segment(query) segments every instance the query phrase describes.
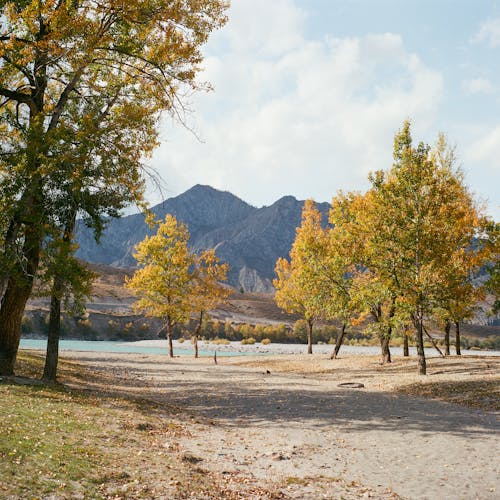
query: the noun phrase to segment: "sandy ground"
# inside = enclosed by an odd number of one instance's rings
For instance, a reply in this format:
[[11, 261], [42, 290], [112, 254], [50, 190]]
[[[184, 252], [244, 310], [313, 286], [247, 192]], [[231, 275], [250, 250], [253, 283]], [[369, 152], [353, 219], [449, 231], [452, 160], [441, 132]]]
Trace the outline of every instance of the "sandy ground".
[[[498, 377], [498, 358], [479, 359], [472, 369], [463, 370], [451, 360], [429, 362], [429, 376], [415, 376], [414, 364], [396, 360], [392, 367], [380, 367], [374, 358], [365, 357], [362, 366], [346, 357], [333, 362], [320, 355], [298, 357], [266, 356], [265, 365], [261, 358], [221, 358], [216, 366], [211, 359], [169, 359], [163, 356], [99, 353], [65, 352], [64, 357], [80, 361], [93, 370], [113, 373], [116, 385], [110, 389], [116, 394], [132, 394], [179, 407], [179, 414], [189, 426], [191, 435], [182, 437], [178, 444], [185, 453], [208, 469], [229, 474], [235, 473], [270, 484], [274, 483], [289, 484], [289, 496], [297, 498], [390, 498], [396, 496], [411, 499], [494, 499], [500, 498], [498, 418], [495, 413], [434, 400], [401, 395], [390, 391], [395, 384], [445, 379], [466, 379], [481, 371], [492, 377]], [[339, 479], [368, 487], [351, 494], [336, 486]], [[364, 383], [364, 388], [352, 389], [339, 387], [340, 382]], [[291, 365], [300, 361], [315, 368], [298, 370]], [[450, 363], [445, 374], [438, 363]]]

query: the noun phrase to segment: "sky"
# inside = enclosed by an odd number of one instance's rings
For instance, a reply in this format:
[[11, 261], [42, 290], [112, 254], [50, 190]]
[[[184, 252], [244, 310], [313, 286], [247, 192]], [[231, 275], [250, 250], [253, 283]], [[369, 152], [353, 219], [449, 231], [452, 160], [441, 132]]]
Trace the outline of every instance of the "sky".
[[254, 206], [269, 205], [284, 195], [330, 202], [339, 189], [364, 191], [369, 188], [368, 172], [391, 168], [393, 138], [405, 119], [411, 119], [414, 140], [433, 144], [439, 132], [445, 133], [450, 144], [455, 145], [458, 162], [465, 174], [466, 183], [496, 220], [500, 220], [500, 1], [466, 0], [232, 0], [228, 23], [223, 29], [213, 34], [203, 51], [205, 58], [200, 81], [210, 81], [214, 91], [190, 96], [186, 128], [165, 116], [161, 128], [161, 144], [149, 162], [163, 177], [163, 193], [149, 191], [148, 197], [152, 204], [181, 193], [196, 184], [207, 184], [233, 193]]

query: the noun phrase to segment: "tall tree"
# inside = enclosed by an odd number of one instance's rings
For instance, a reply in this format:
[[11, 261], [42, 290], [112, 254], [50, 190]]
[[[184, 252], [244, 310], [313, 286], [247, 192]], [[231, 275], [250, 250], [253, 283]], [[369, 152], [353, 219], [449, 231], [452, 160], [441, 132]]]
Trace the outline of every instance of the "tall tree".
[[[188, 91], [206, 88], [195, 80], [202, 59], [200, 48], [212, 31], [224, 23], [227, 4], [222, 0], [202, 0], [193, 5], [191, 1], [149, 0], [96, 2], [89, 0], [80, 0], [75, 2], [27, 0], [22, 2], [1, 2], [0, 51], [0, 128], [6, 139], [0, 147], [0, 189], [3, 212], [0, 222], [0, 260], [2, 264], [0, 279], [0, 374], [12, 374], [18, 346], [21, 318], [38, 269], [42, 244], [46, 236], [45, 231], [52, 222], [51, 181], [59, 170], [59, 162], [53, 161], [62, 145], [72, 145], [72, 137], [64, 133], [74, 110], [90, 104], [98, 115], [108, 106], [121, 110], [121, 117], [150, 116], [154, 131], [160, 112], [167, 111], [183, 120], [184, 104], [183, 98]], [[79, 132], [86, 136], [87, 126], [97, 115], [81, 115], [77, 123]], [[130, 178], [141, 178], [137, 166], [129, 172]], [[133, 138], [130, 145], [142, 134], [148, 134], [148, 128], [142, 128]], [[107, 147], [112, 153], [115, 143], [108, 138]], [[93, 194], [103, 187], [99, 185], [89, 189]], [[108, 155], [108, 150], [99, 153], [104, 160]], [[139, 147], [137, 156], [143, 155]]]
[[290, 252], [290, 261], [283, 258], [278, 259], [275, 269], [277, 276], [273, 283], [276, 289], [275, 298], [278, 307], [290, 313], [300, 314], [308, 324], [308, 353], [312, 355], [313, 328], [315, 321], [324, 317], [324, 307], [327, 290], [325, 283], [324, 275], [320, 261], [325, 257], [326, 245], [325, 234], [321, 224], [321, 214], [312, 200], [306, 200], [303, 208], [301, 225], [296, 232], [296, 236]]
[[195, 267], [192, 276], [192, 282], [190, 292], [190, 296], [191, 312], [195, 314], [197, 321], [193, 337], [194, 348], [195, 352], [195, 358], [198, 358], [198, 338], [202, 325], [204, 319], [207, 319], [209, 312], [217, 306], [226, 301], [231, 293], [231, 289], [221, 284], [226, 281], [229, 268], [228, 263], [221, 263], [217, 257], [214, 249], [209, 249], [195, 256]]

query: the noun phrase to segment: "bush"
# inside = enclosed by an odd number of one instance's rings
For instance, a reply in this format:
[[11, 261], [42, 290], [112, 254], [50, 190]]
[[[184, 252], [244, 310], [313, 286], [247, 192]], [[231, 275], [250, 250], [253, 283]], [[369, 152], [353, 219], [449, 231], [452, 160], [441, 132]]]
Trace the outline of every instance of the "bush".
[[261, 340], [261, 343], [262, 345], [266, 345], [271, 344], [271, 339], [267, 338], [265, 338]]
[[184, 343], [185, 340], [184, 337], [180, 337], [178, 340], [179, 343]]
[[241, 344], [244, 345], [251, 345], [255, 344], [256, 340], [252, 337], [251, 337], [249, 338], [248, 338], [241, 340]]
[[228, 339], [214, 338], [212, 341], [213, 344], [220, 345], [225, 345], [230, 344], [230, 341]]

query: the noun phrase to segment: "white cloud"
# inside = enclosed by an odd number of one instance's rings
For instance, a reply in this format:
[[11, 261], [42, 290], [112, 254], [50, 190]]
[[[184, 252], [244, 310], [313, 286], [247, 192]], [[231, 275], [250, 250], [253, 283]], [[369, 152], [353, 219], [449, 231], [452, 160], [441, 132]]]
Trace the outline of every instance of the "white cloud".
[[496, 173], [498, 177], [500, 173], [500, 125], [489, 130], [487, 130], [473, 140], [468, 147], [465, 153], [466, 160], [472, 164], [476, 164], [480, 163], [486, 166], [490, 173]]
[[456, 131], [461, 138], [460, 142], [463, 153], [464, 167], [467, 183], [480, 199], [484, 199], [487, 203], [487, 210], [489, 215], [500, 221], [500, 206], [498, 196], [498, 187], [500, 184], [500, 125], [496, 126], [485, 126], [471, 125]]
[[392, 136], [408, 116], [413, 120], [415, 136], [420, 138], [432, 129], [436, 110], [441, 98], [443, 83], [441, 74], [427, 66], [416, 54], [409, 52], [399, 34], [385, 33], [348, 38], [305, 39], [302, 28], [305, 15], [289, 0], [240, 0], [233, 2], [229, 23], [208, 49], [203, 78], [214, 83], [215, 93], [197, 97], [193, 106], [197, 111], [194, 121], [196, 129], [205, 142], [200, 143], [187, 131], [166, 126], [165, 134], [169, 139], [155, 154], [153, 163], [162, 173], [173, 193], [180, 192], [196, 183], [205, 183], [228, 190], [257, 205], [268, 204], [285, 194], [292, 194], [300, 198], [313, 197], [319, 200], [330, 200], [338, 189], [363, 189], [368, 171], [391, 166]]
[[463, 82], [462, 87], [464, 91], [468, 94], [491, 93], [495, 91], [494, 85], [488, 79], [484, 78], [475, 78], [473, 79], [469, 79]]
[[484, 43], [491, 47], [496, 47], [500, 45], [500, 17], [496, 18], [490, 19], [482, 23], [478, 31], [472, 39], [472, 42], [479, 43]]

